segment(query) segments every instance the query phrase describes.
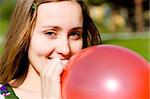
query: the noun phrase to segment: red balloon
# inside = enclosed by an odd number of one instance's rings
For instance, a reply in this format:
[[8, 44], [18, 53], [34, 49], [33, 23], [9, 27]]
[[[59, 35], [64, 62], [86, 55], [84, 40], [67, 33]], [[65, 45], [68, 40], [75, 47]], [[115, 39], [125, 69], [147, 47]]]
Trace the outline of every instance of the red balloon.
[[149, 64], [145, 59], [136, 53], [126, 48], [114, 45], [98, 45], [100, 46], [95, 46], [84, 49], [74, 56], [72, 57], [67, 69], [66, 70], [62, 75], [62, 95], [63, 99], [149, 99]]

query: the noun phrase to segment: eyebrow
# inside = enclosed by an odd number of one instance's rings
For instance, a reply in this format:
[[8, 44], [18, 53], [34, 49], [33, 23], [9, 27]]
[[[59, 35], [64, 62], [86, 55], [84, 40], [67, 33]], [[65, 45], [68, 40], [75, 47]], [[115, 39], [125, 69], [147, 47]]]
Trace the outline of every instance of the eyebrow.
[[[40, 26], [43, 28], [50, 28], [54, 29], [61, 30], [62, 28], [58, 26], [53, 26], [47, 25], [45, 26]], [[70, 30], [74, 30], [83, 29], [82, 25], [81, 28], [79, 25], [78, 27], [74, 27]]]
[[82, 29], [83, 31], [83, 27], [75, 27], [70, 30], [75, 30]]

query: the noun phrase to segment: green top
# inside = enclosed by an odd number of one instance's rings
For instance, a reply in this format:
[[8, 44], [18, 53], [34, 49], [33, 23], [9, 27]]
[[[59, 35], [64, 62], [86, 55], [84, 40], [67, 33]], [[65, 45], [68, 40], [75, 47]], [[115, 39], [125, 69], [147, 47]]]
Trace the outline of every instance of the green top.
[[0, 99], [19, 99], [16, 95], [12, 88], [9, 84], [0, 84]]

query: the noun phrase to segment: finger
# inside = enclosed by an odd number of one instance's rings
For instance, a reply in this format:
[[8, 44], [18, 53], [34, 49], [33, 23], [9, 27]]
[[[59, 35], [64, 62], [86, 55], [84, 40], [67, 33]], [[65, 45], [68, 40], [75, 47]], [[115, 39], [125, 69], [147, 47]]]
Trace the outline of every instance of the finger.
[[62, 62], [60, 62], [55, 65], [57, 65], [53, 73], [53, 77], [58, 77], [56, 78], [60, 79], [60, 75], [62, 72], [64, 67], [63, 66]]
[[60, 59], [56, 57], [57, 58], [54, 58], [48, 61], [47, 67], [46, 65], [44, 69], [43, 67], [42, 73], [44, 74], [48, 71], [53, 71], [55, 67], [55, 64], [60, 61]]
[[[59, 66], [60, 64], [61, 66], [60, 62], [60, 58], [56, 57], [52, 59], [54, 60], [51, 61], [50, 67], [52, 67], [47, 69], [48, 76], [52, 75], [55, 76], [57, 75], [54, 75], [56, 71], [56, 70]], [[52, 69], [51, 71], [49, 70]], [[57, 73], [59, 73], [58, 71]]]
[[64, 60], [62, 61], [63, 67], [64, 71], [65, 70], [67, 66], [69, 61], [68, 60]]
[[49, 88], [45, 88], [44, 86], [48, 87], [49, 86], [51, 88], [53, 88], [53, 86], [57, 87], [55, 86], [58, 85], [59, 81], [58, 77], [55, 77], [58, 75], [55, 74], [55, 70], [57, 66], [56, 66], [58, 62], [59, 64], [60, 59], [56, 58], [52, 59], [51, 59], [47, 65], [43, 70], [41, 74], [41, 78], [42, 82], [41, 85], [42, 83], [42, 90], [44, 87], [44, 90], [42, 91], [44, 95], [45, 93], [47, 95], [49, 91], [48, 92]]
[[[59, 75], [61, 73], [58, 70], [61, 69], [61, 63], [60, 63], [60, 58], [58, 58], [56, 57], [50, 60], [50, 62], [49, 63], [48, 66], [45, 67], [42, 73], [42, 75], [45, 78], [50, 80], [52, 80], [52, 79], [57, 77], [58, 78]], [[52, 78], [52, 77], [54, 77]], [[57, 74], [57, 75], [56, 75]]]

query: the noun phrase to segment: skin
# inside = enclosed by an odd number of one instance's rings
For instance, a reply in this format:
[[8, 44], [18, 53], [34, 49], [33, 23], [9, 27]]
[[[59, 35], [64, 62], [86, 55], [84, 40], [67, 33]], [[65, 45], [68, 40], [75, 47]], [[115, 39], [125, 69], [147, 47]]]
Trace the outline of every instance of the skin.
[[[14, 88], [16, 94], [22, 99], [29, 99], [33, 98], [40, 99], [61, 99], [61, 95], [60, 76], [68, 62], [69, 58], [76, 53], [82, 49], [83, 43], [82, 37], [83, 33], [83, 20], [82, 11], [80, 6], [77, 2], [69, 1], [63, 1], [59, 2], [52, 2], [46, 3], [39, 5], [38, 10], [37, 19], [36, 23], [35, 28], [31, 36], [31, 40], [29, 46], [28, 54], [30, 63], [29, 68], [29, 70], [26, 77], [24, 81], [18, 88]], [[21, 78], [16, 81], [22, 81], [23, 78]]]

